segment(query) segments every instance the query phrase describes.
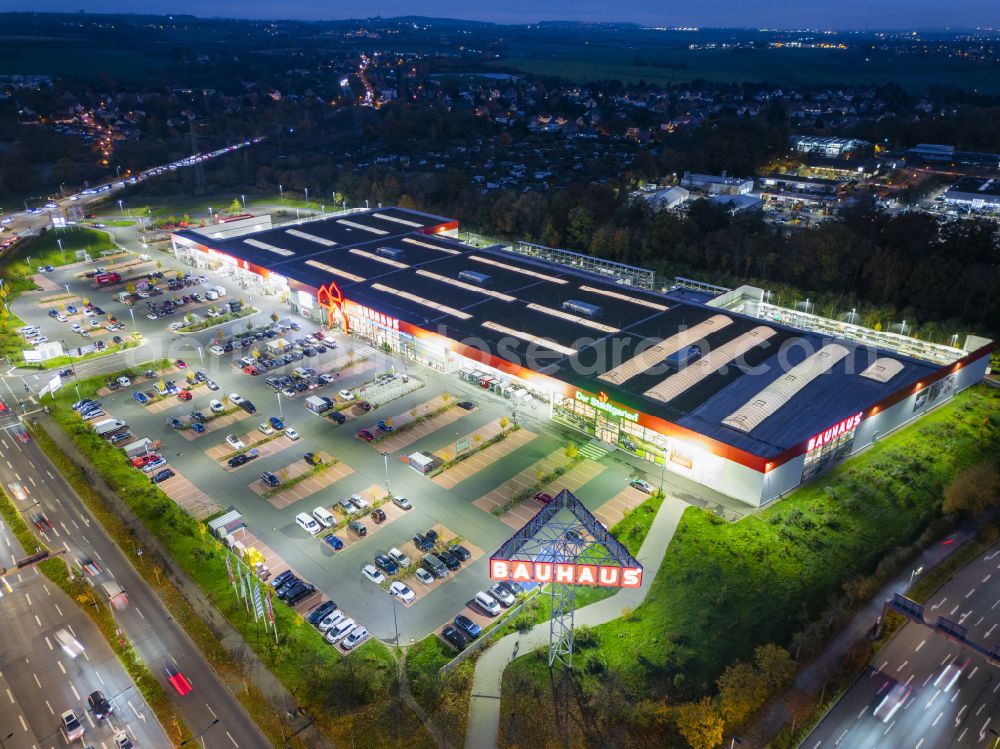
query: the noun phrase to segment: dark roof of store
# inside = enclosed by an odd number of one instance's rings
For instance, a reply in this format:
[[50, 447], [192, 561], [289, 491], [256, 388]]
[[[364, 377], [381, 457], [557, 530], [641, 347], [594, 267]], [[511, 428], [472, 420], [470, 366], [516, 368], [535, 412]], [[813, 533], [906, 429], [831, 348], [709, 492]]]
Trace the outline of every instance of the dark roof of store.
[[[261, 250], [245, 243], [246, 237], [215, 242], [200, 236], [195, 240], [227, 254], [260, 264], [314, 289], [334, 280], [348, 300], [416, 326], [473, 345], [508, 361], [550, 375], [592, 393], [604, 391], [618, 404], [664, 419], [760, 457], [772, 457], [937, 370], [936, 366], [900, 355], [796, 329], [704, 304], [704, 295], [683, 289], [661, 294], [613, 283], [604, 277], [520, 256], [500, 247], [474, 248], [447, 238], [416, 233], [399, 233], [332, 247], [311, 246], [290, 258], [255, 260]], [[763, 324], [775, 332], [764, 345], [751, 349], [738, 363], [709, 374], [675, 399], [665, 403], [643, 394], [671, 373], [660, 367], [657, 373], [643, 372], [616, 386], [598, 377], [643, 349], [717, 315], [728, 317], [730, 324], [695, 343], [706, 353]], [[789, 402], [747, 434], [721, 422], [811, 353], [834, 341], [847, 348], [849, 355], [801, 389]], [[859, 376], [878, 357], [899, 360], [903, 369], [886, 383]], [[564, 318], [562, 304], [570, 299], [602, 308], [594, 322], [615, 330], [595, 329], [581, 313], [578, 321]], [[489, 275], [491, 282], [486, 288], [448, 284], [466, 270]], [[380, 248], [397, 248], [400, 267], [374, 259]], [[310, 222], [294, 227], [318, 235], [343, 229]], [[449, 220], [406, 211], [399, 218], [422, 216], [430, 228]], [[357, 281], [333, 274], [307, 261], [314, 261], [365, 280]], [[274, 230], [249, 236], [277, 244]], [[358, 223], [371, 221], [365, 213], [346, 217]]]

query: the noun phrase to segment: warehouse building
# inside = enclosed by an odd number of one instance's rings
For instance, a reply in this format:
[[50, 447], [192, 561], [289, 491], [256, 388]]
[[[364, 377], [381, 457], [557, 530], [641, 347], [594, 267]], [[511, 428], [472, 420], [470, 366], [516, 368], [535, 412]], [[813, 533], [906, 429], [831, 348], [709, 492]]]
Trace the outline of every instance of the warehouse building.
[[1000, 206], [1000, 179], [984, 179], [972, 177], [962, 177], [944, 193], [944, 201], [949, 204], [966, 207], [972, 210], [997, 210]]
[[280, 294], [294, 311], [510, 399], [513, 407], [542, 409], [553, 419], [676, 474], [756, 507], [773, 500], [812, 476], [912, 420], [985, 376], [992, 343], [970, 336], [963, 349], [941, 346], [767, 305], [760, 289], [717, 290], [679, 286], [663, 294], [616, 281], [608, 276], [517, 254], [504, 247], [476, 248], [456, 241], [457, 221], [393, 207], [276, 227], [253, 235], [218, 240], [187, 229], [171, 236], [177, 256], [195, 266], [217, 268], [261, 293]]

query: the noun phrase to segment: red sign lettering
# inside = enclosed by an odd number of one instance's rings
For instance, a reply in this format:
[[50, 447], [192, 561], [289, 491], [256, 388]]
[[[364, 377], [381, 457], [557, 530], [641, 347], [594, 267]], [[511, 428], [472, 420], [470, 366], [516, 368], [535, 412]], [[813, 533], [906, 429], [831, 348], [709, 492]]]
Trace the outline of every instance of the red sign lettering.
[[491, 579], [543, 584], [551, 582], [567, 584], [609, 587], [624, 587], [633, 588], [642, 586], [642, 567], [622, 567], [562, 562], [511, 560], [500, 558], [490, 558], [489, 574]]
[[859, 425], [862, 418], [862, 413], [860, 412], [852, 416], [847, 418], [811, 438], [808, 442], [807, 451], [810, 451], [838, 438], [847, 432], [854, 429]]

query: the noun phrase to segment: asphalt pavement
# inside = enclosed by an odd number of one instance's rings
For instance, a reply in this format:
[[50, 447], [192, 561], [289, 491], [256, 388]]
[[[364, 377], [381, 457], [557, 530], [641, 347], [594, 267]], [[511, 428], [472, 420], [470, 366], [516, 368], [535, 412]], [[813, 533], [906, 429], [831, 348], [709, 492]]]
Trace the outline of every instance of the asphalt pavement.
[[[129, 558], [115, 544], [44, 454], [33, 441], [23, 444], [5, 435], [0, 475], [5, 484], [18, 483], [23, 491], [24, 499], [15, 498], [15, 505], [29, 517], [35, 512], [44, 512], [53, 530], [40, 534], [52, 549], [64, 548], [68, 560], [90, 558], [100, 566], [101, 572], [93, 580], [98, 583], [114, 580], [126, 590], [128, 604], [120, 610], [113, 610], [117, 623], [143, 660], [173, 699], [191, 730], [198, 732], [220, 719], [203, 737], [205, 748], [227, 749], [271, 746], [239, 702], [205, 661], [180, 625], [174, 621], [159, 599], [133, 567], [133, 561], [142, 562], [135, 549], [128, 550]], [[166, 681], [167, 665], [177, 666], [195, 688], [191, 693], [180, 697]], [[10, 651], [29, 654], [38, 651], [37, 644]]]
[[[951, 747], [992, 747], [1000, 730], [996, 712], [1000, 706], [1000, 671], [984, 658], [935, 633], [931, 628], [912, 623], [907, 623], [817, 727], [801, 744], [802, 749], [866, 749], [883, 748], [944, 749]], [[967, 638], [991, 649], [1000, 639], [1000, 545], [996, 545], [961, 570], [930, 599], [925, 607], [924, 619], [933, 625], [940, 616], [969, 628]]]

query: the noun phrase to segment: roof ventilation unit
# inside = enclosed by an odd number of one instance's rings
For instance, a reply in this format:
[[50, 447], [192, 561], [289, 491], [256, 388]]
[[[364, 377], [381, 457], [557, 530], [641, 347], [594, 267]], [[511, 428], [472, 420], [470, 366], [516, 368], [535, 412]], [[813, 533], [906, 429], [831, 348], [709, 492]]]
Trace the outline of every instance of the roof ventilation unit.
[[492, 277], [486, 274], [470, 270], [463, 270], [458, 275], [459, 279], [468, 282], [484, 287], [490, 286], [492, 283]]
[[563, 302], [561, 306], [563, 310], [569, 311], [592, 318], [600, 316], [602, 312], [602, 308], [600, 306], [577, 300], [570, 299]]
[[405, 253], [401, 248], [383, 247], [379, 247], [374, 251], [379, 255], [393, 260], [400, 261], [405, 258]]

